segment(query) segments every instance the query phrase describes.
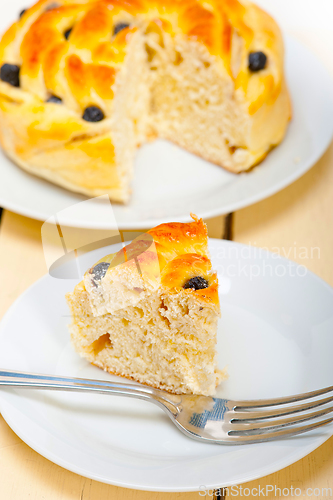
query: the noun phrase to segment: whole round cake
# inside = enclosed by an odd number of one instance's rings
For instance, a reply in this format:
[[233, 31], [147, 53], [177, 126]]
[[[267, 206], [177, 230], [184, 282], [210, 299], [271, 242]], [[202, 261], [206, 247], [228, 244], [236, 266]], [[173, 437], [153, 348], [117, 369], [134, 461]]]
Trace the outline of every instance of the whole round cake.
[[0, 45], [0, 140], [5, 153], [19, 166], [32, 173], [71, 190], [93, 196], [108, 194], [112, 200], [126, 203], [129, 199], [135, 153], [140, 144], [158, 137], [169, 140], [194, 153], [235, 173], [248, 170], [262, 160], [284, 137], [291, 114], [290, 102], [284, 76], [284, 54], [283, 41], [277, 24], [268, 14], [247, 0], [52, 0], [42, 0], [22, 13], [19, 18], [2, 37]]

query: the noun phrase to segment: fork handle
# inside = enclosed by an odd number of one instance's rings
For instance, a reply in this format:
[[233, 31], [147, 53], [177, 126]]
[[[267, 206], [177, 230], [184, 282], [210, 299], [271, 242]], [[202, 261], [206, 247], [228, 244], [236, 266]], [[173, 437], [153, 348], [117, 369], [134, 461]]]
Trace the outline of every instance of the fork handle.
[[139, 385], [87, 379], [55, 376], [4, 370], [0, 370], [0, 386], [38, 389], [57, 390], [84, 392], [91, 392], [132, 397], [153, 402], [166, 409], [170, 410], [169, 405], [174, 406], [175, 401], [172, 401], [173, 396], [161, 390]]

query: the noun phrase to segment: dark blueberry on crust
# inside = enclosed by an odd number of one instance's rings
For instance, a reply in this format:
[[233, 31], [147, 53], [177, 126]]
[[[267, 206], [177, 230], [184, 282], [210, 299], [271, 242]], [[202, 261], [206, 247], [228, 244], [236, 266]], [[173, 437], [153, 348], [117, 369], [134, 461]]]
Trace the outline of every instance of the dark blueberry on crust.
[[193, 289], [197, 290], [207, 288], [209, 285], [208, 281], [202, 277], [201, 276], [197, 276], [193, 278], [192, 278], [186, 282], [184, 286], [182, 287], [185, 289]]
[[85, 109], [83, 116], [84, 121], [94, 122], [98, 122], [104, 119], [104, 114], [101, 109], [95, 106], [90, 106]]
[[267, 57], [263, 52], [259, 51], [257, 52], [251, 52], [249, 55], [249, 70], [252, 72], [256, 72], [261, 70], [265, 68], [267, 61]]
[[20, 86], [19, 75], [20, 71], [20, 67], [16, 65], [6, 63], [4, 64], [3, 64], [0, 70], [0, 77], [2, 81], [6, 82], [15, 87], [19, 87]]
[[68, 28], [68, 30], [64, 32], [64, 36], [67, 41], [71, 33], [72, 29], [71, 27], [69, 30]]
[[24, 9], [20, 12], [19, 17], [20, 18], [23, 16], [27, 9]]
[[127, 23], [119, 23], [114, 26], [114, 33], [113, 31], [114, 35], [115, 35], [121, 31], [122, 30], [129, 27], [131, 25]]
[[89, 270], [89, 272], [92, 276], [92, 282], [95, 287], [99, 286], [98, 285], [97, 281], [98, 283], [104, 277], [107, 271], [110, 266], [110, 264], [105, 262], [101, 262]]
[[46, 102], [49, 103], [61, 104], [62, 103], [62, 99], [54, 95], [51, 95], [47, 100]]

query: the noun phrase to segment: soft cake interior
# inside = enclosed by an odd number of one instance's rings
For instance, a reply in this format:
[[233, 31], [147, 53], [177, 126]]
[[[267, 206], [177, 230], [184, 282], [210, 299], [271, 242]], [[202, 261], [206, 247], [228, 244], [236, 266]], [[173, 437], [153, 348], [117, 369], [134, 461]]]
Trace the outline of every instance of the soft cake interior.
[[77, 351], [90, 362], [114, 374], [133, 379], [139, 382], [175, 393], [214, 394], [217, 383], [224, 377], [222, 373], [216, 370], [216, 342], [217, 314], [212, 308], [201, 306], [193, 296], [180, 293], [171, 294], [159, 289], [132, 306], [110, 313], [97, 316], [93, 315], [88, 296], [83, 281], [75, 289], [73, 294], [68, 294], [67, 298], [73, 318], [70, 328], [73, 343]]
[[[240, 171], [248, 168], [254, 161], [253, 154], [248, 151], [245, 137], [248, 127], [243, 110], [236, 101], [233, 91], [233, 84], [223, 69], [202, 45], [179, 38], [177, 42], [168, 35], [151, 33], [148, 28], [137, 33], [129, 43], [126, 61], [117, 78], [115, 86], [115, 98], [112, 125], [117, 157], [125, 176], [127, 171], [130, 179], [137, 145], [157, 137], [167, 139], [208, 160], [231, 170]], [[259, 149], [257, 161], [263, 153]]]
[[[115, 108], [120, 110], [119, 116], [125, 109], [129, 110], [132, 132], [122, 130], [119, 136], [118, 149], [123, 150], [122, 146], [128, 151], [128, 138], [133, 136], [137, 145], [157, 137], [165, 138], [206, 159], [234, 172], [240, 172], [248, 169], [263, 159], [270, 149], [281, 141], [285, 132], [285, 125], [289, 118], [288, 94], [283, 83], [284, 88], [274, 105], [262, 107], [256, 120], [248, 112], [248, 106], [241, 92], [234, 89], [234, 83], [221, 61], [210, 54], [206, 47], [196, 42], [177, 35], [172, 37], [159, 28], [155, 23], [141, 24], [136, 36], [129, 42], [127, 59], [120, 74], [134, 74], [134, 78], [129, 78], [127, 88], [116, 87], [123, 98], [121, 105], [115, 104]], [[243, 42], [235, 31], [232, 40], [231, 66], [236, 73], [244, 51]], [[136, 150], [134, 146], [131, 152], [133, 162]], [[115, 113], [114, 118], [116, 124], [118, 119]], [[142, 47], [146, 53], [143, 57]], [[119, 158], [126, 156], [120, 153]]]

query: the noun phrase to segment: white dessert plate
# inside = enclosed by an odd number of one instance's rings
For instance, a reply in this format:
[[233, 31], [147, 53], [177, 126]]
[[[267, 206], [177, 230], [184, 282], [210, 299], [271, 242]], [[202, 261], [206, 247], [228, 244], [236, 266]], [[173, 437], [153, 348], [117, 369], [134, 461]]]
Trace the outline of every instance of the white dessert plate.
[[[202, 217], [207, 218], [230, 212], [259, 201], [275, 193], [294, 181], [307, 171], [321, 156], [330, 142], [333, 134], [332, 82], [327, 71], [309, 50], [288, 36], [286, 42], [286, 72], [293, 105], [293, 118], [284, 141], [258, 166], [250, 172], [238, 175], [229, 173], [222, 168], [205, 161], [166, 141], [158, 140], [141, 148], [137, 155], [132, 186], [134, 192], [129, 205], [112, 204], [117, 228], [123, 229], [152, 227], [163, 222], [174, 220], [185, 222], [190, 220], [190, 211]], [[45, 221], [51, 216], [87, 198], [68, 191], [24, 172], [0, 152], [0, 206], [29, 217]], [[114, 220], [109, 218], [109, 204], [95, 200], [82, 208], [74, 216], [64, 216], [63, 225], [101, 229], [114, 228]], [[4, 28], [17, 13], [22, 0], [2, 2], [0, 6], [0, 28]]]
[[[333, 424], [308, 434], [276, 442], [238, 446], [214, 445], [197, 442], [183, 435], [160, 409], [146, 402], [117, 396], [26, 390], [3, 388], [0, 392], [0, 410], [6, 421], [22, 440], [43, 456], [69, 470], [98, 481], [131, 488], [159, 491], [196, 491], [216, 487], [235, 485], [272, 473], [300, 459], [319, 446], [333, 434]], [[303, 267], [264, 251], [227, 241], [210, 240], [213, 265], [218, 270], [222, 317], [219, 324], [218, 337], [219, 366], [228, 365], [229, 379], [219, 387], [218, 396], [230, 398], [263, 398], [285, 396], [333, 385], [333, 289]], [[0, 326], [0, 368], [51, 374], [122, 381], [90, 365], [76, 354], [71, 346], [66, 325], [69, 319], [64, 293], [72, 290], [77, 280], [56, 279], [46, 275], [25, 292], [9, 310]], [[108, 247], [87, 254], [81, 262], [81, 266], [91, 265], [113, 248]]]

